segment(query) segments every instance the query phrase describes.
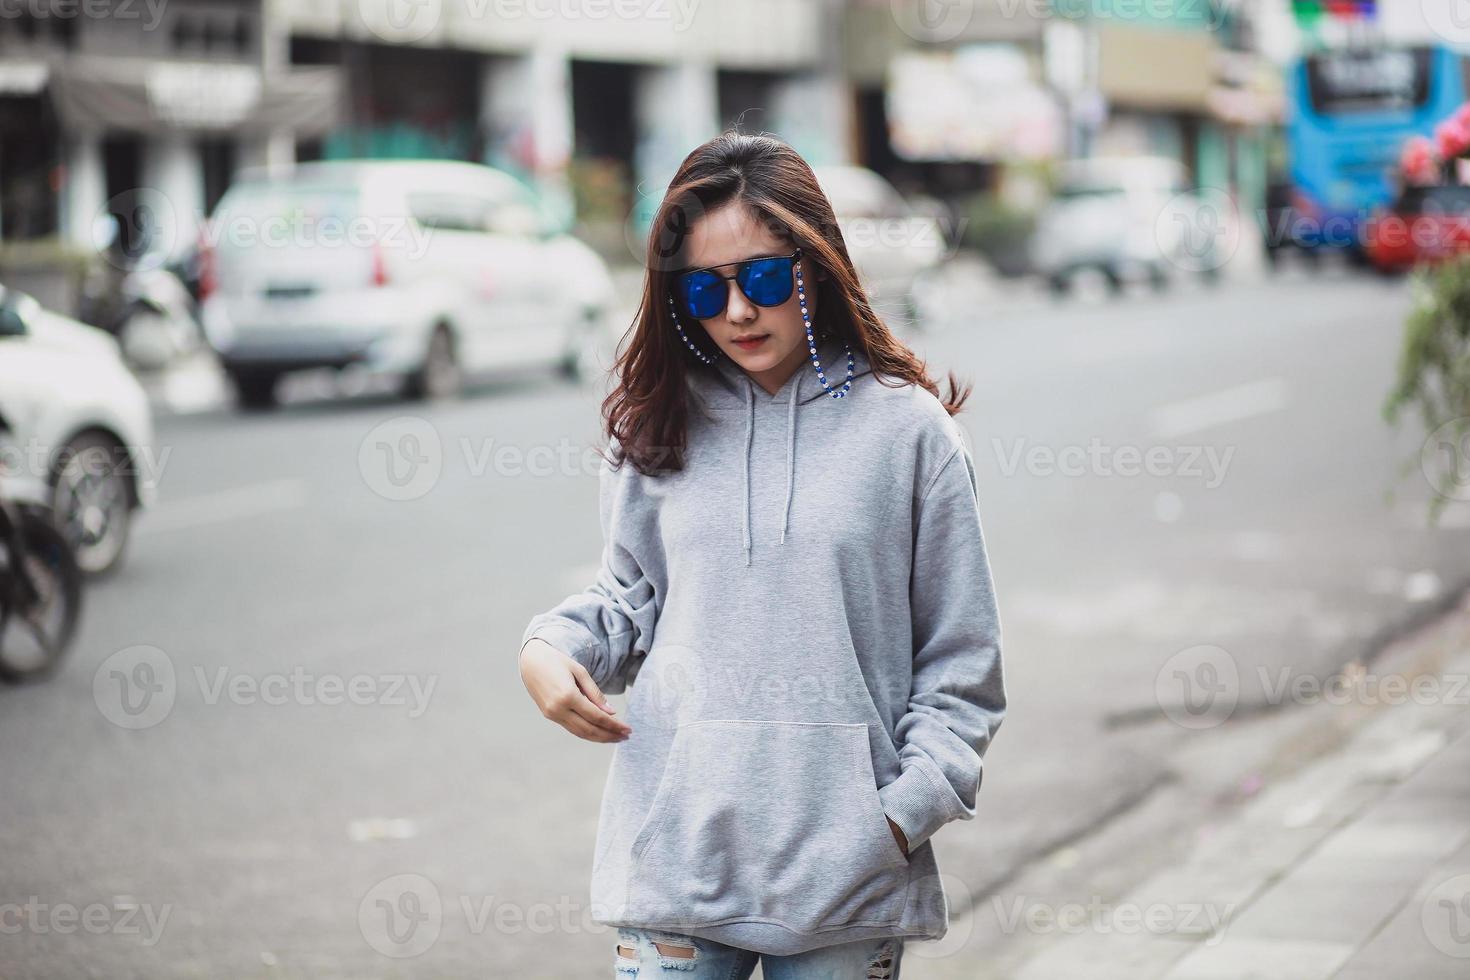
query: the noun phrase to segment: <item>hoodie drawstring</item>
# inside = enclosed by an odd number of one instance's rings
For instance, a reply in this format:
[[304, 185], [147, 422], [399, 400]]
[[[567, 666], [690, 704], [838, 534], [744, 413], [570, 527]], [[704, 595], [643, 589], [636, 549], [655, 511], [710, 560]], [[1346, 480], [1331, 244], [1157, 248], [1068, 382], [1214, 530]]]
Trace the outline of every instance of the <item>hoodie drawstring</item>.
[[[750, 471], [755, 409], [754, 382], [746, 378], [747, 418], [744, 469], [744, 481], [745, 503], [743, 533], [743, 543], [746, 566], [751, 564], [752, 539], [751, 534], [751, 484]], [[785, 544], [794, 484], [794, 447], [797, 398], [800, 391], [800, 378], [793, 383], [788, 405], [787, 434], [787, 479], [781, 529], [781, 545]]]
[[751, 502], [750, 461], [754, 421], [754, 383], [747, 380], [747, 404], [748, 408], [744, 465], [745, 502], [743, 536], [743, 543], [745, 554], [745, 565], [751, 565]]
[[793, 385], [788, 412], [787, 473], [787, 487], [781, 529], [781, 544], [785, 543], [794, 478], [794, 432], [796, 421], [796, 412], [797, 396], [800, 386], [799, 382]]

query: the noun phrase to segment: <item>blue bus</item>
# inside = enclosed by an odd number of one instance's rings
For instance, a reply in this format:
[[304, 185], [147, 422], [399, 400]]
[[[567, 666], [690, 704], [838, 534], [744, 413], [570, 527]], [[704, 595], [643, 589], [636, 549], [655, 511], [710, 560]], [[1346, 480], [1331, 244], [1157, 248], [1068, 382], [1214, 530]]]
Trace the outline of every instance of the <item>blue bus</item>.
[[[1320, 50], [1297, 60], [1288, 71], [1286, 91], [1289, 116], [1286, 129], [1292, 196], [1291, 209], [1298, 219], [1293, 244], [1308, 247], [1348, 248], [1358, 255], [1359, 225], [1375, 208], [1389, 204], [1397, 191], [1391, 175], [1405, 140], [1414, 135], [1431, 136], [1436, 125], [1453, 114], [1466, 99], [1462, 57], [1448, 48], [1423, 46], [1379, 47]], [[1280, 228], [1267, 228], [1268, 239], [1278, 245]]]

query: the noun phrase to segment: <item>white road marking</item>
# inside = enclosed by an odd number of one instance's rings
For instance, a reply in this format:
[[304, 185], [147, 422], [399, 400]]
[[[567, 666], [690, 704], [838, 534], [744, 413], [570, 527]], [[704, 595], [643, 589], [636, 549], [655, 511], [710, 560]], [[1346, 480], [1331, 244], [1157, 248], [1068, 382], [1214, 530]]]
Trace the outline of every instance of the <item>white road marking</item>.
[[1225, 389], [1205, 395], [1159, 406], [1150, 413], [1150, 423], [1156, 437], [1163, 439], [1175, 438], [1233, 422], [1281, 411], [1288, 402], [1285, 380], [1278, 378], [1270, 378]]
[[390, 818], [372, 817], [352, 820], [348, 822], [347, 833], [349, 839], [359, 843], [383, 840], [403, 840], [412, 839], [418, 836], [418, 829], [415, 821], [408, 818]]
[[297, 479], [280, 479], [163, 503], [151, 512], [145, 513], [138, 526], [137, 531], [178, 530], [228, 522], [254, 516], [299, 508], [305, 505], [308, 495], [305, 482]]

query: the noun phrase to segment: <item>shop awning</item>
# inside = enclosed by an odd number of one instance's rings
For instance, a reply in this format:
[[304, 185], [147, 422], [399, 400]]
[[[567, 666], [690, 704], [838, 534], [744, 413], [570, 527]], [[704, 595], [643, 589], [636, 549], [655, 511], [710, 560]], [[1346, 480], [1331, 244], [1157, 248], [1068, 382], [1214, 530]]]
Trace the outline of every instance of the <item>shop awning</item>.
[[121, 129], [156, 134], [180, 131], [227, 132], [236, 135], [287, 129], [299, 135], [319, 135], [338, 126], [342, 118], [342, 89], [340, 72], [333, 66], [294, 67], [266, 75], [256, 65], [143, 59], [70, 57], [52, 64], [49, 88], [64, 127]]

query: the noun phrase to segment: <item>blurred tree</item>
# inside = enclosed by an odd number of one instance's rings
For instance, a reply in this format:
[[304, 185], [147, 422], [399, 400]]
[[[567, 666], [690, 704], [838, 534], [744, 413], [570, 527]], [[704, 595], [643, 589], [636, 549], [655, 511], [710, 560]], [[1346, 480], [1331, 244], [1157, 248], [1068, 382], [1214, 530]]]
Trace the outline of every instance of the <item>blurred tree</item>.
[[1470, 499], [1470, 255], [1462, 255], [1454, 260], [1416, 272], [1414, 282], [1414, 304], [1408, 319], [1398, 365], [1397, 382], [1384, 406], [1385, 419], [1396, 424], [1405, 408], [1416, 408], [1429, 436], [1416, 459], [1405, 462], [1407, 471], [1416, 461], [1436, 492], [1429, 502], [1429, 523], [1436, 524], [1444, 507], [1451, 499]]

